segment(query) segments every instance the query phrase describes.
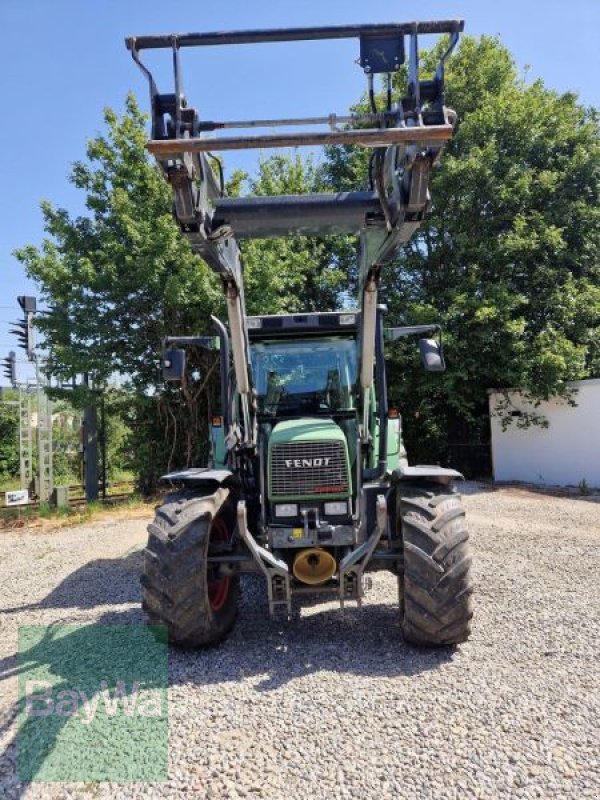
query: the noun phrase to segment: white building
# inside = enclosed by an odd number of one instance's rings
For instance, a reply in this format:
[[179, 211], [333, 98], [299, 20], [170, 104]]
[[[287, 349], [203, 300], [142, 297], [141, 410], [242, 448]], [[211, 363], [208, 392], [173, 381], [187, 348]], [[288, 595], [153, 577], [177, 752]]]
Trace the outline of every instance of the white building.
[[517, 390], [507, 390], [516, 414], [525, 411], [537, 412], [547, 418], [550, 427], [531, 426], [525, 429], [519, 429], [514, 418], [511, 425], [504, 431], [495, 410], [499, 403], [504, 399], [505, 393], [499, 390], [489, 390], [489, 403], [491, 422], [493, 471], [495, 481], [522, 481], [536, 484], [577, 486], [583, 481], [591, 488], [600, 488], [600, 379], [590, 379], [569, 384], [576, 392], [575, 397], [576, 407], [572, 407], [565, 401], [558, 399], [542, 403], [538, 408], [534, 408], [524, 400]]

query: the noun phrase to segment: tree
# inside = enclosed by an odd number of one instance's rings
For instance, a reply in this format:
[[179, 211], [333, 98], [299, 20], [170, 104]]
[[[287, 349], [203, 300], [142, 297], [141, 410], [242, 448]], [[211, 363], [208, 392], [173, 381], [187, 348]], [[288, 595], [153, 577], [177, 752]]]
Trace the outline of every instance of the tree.
[[[394, 350], [390, 392], [408, 419], [408, 442], [420, 457], [440, 458], [454, 440], [484, 441], [487, 434], [487, 389], [493, 387], [521, 387], [534, 402], [557, 395], [569, 400], [568, 381], [600, 374], [600, 147], [597, 112], [583, 108], [573, 93], [559, 94], [546, 88], [540, 79], [530, 84], [518, 76], [511, 54], [496, 38], [464, 38], [457, 54], [447, 63], [447, 104], [459, 113], [456, 133], [432, 179], [433, 214], [385, 275], [383, 290], [393, 322], [410, 324], [440, 321], [445, 325], [444, 339], [449, 369], [442, 378], [422, 374], [413, 351], [405, 342]], [[330, 148], [325, 169], [327, 182], [337, 189], [357, 188], [366, 183], [366, 159], [344, 148]], [[518, 418], [520, 424], [544, 423], [536, 414]], [[500, 410], [507, 425], [513, 420], [509, 402]], [[432, 67], [434, 52], [424, 59], [425, 68]]]
[[80, 414], [65, 399], [53, 404], [52, 411], [53, 425], [52, 423], [53, 473], [55, 485], [64, 485], [77, 484], [81, 482], [81, 423]]
[[[15, 406], [0, 402], [0, 485], [11, 483], [18, 477], [19, 469], [18, 433], [19, 429], [18, 414]], [[12, 402], [17, 402], [17, 393], [9, 390], [4, 390], [2, 399]]]
[[[165, 335], [210, 332], [209, 314], [223, 307], [217, 280], [201, 260], [194, 256], [172, 220], [170, 189], [146, 154], [146, 119], [130, 94], [126, 102], [126, 112], [121, 118], [111, 109], [105, 110], [106, 133], [87, 142], [87, 161], [75, 163], [69, 180], [86, 194], [87, 215], [72, 218], [66, 210], [54, 208], [49, 202], [41, 203], [47, 237], [40, 248], [26, 246], [15, 253], [39, 287], [52, 312], [38, 319], [47, 352], [47, 372], [65, 380], [87, 371], [96, 386], [102, 386], [116, 373], [121, 375], [127, 415], [133, 435], [132, 447], [143, 488], [151, 488], [158, 474], [171, 464], [206, 459], [206, 405], [214, 389], [204, 379], [214, 372], [214, 356], [192, 353], [190, 377], [183, 385], [183, 395], [164, 387], [159, 369], [161, 341]], [[84, 390], [71, 397], [80, 407], [92, 399]], [[205, 376], [197, 381], [191, 372], [199, 367]]]

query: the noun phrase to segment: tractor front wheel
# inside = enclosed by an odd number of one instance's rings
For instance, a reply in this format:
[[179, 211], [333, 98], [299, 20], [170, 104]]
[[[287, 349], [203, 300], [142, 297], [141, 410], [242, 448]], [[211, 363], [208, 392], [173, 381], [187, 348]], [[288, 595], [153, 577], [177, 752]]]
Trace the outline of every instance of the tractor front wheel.
[[403, 633], [406, 640], [416, 644], [434, 646], [453, 645], [468, 640], [472, 613], [471, 601], [472, 585], [470, 574], [471, 560], [468, 547], [468, 533], [465, 520], [465, 513], [460, 496], [447, 486], [434, 486], [428, 487], [402, 487], [398, 508], [399, 532], [402, 538], [404, 566], [400, 589]]
[[149, 535], [141, 581], [143, 589], [143, 606], [153, 624], [167, 625], [169, 640], [182, 646], [193, 647], [217, 644], [228, 635], [235, 622], [240, 591], [239, 576], [220, 575], [216, 567], [207, 560], [210, 554], [225, 550], [230, 546], [235, 524], [233, 505], [227, 502], [214, 514], [214, 503], [211, 499], [196, 496], [188, 489], [168, 496], [165, 501], [157, 510], [155, 518], [148, 528]]

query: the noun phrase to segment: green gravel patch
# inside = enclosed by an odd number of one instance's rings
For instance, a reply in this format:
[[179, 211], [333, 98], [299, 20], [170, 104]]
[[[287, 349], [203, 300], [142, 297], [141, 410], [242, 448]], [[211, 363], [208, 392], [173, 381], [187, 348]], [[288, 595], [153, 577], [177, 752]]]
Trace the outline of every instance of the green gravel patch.
[[26, 625], [19, 628], [18, 769], [20, 781], [75, 781], [90, 782], [113, 781], [165, 781], [168, 777], [168, 653], [166, 630], [163, 626], [126, 625]]

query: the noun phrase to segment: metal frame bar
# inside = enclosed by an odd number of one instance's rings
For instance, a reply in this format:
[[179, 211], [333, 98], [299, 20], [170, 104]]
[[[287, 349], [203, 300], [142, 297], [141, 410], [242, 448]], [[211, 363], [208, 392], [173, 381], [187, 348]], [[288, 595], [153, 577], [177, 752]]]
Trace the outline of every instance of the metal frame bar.
[[387, 380], [384, 347], [384, 337], [383, 316], [387, 308], [379, 304], [377, 311], [375, 351], [376, 355], [376, 377], [377, 409], [380, 424], [379, 435], [378, 469], [380, 478], [384, 478], [387, 464], [388, 426], [388, 413]]
[[184, 139], [150, 140], [146, 146], [150, 153], [160, 159], [172, 158], [187, 152], [196, 153], [200, 152], [308, 146], [319, 146], [341, 144], [353, 145], [358, 144], [366, 147], [377, 148], [400, 144], [418, 143], [424, 146], [444, 143], [452, 139], [453, 127], [449, 124], [421, 127], [405, 127], [378, 129], [361, 129], [270, 134], [253, 136]]
[[267, 127], [278, 127], [308, 125], [327, 125], [334, 129], [339, 124], [350, 124], [370, 123], [377, 124], [383, 127], [388, 122], [394, 122], [398, 120], [399, 114], [395, 112], [381, 112], [376, 114], [370, 113], [364, 113], [340, 115], [335, 113], [324, 116], [247, 120], [231, 120], [219, 122], [215, 121], [201, 121], [198, 126], [200, 132], [227, 129], [241, 129]]
[[384, 328], [384, 337], [385, 341], [391, 342], [404, 337], [434, 332], [441, 332], [442, 329], [440, 323], [435, 323], [431, 324], [427, 324], [410, 326], [394, 327]]
[[229, 381], [230, 359], [230, 350], [228, 334], [224, 324], [215, 316], [211, 314], [211, 321], [218, 334], [220, 342], [220, 382], [222, 413], [224, 428], [227, 436], [230, 432], [231, 422], [231, 411], [229, 405]]
[[378, 494], [376, 502], [376, 523], [375, 527], [367, 539], [358, 547], [346, 555], [339, 564], [339, 592], [340, 608], [344, 609], [345, 600], [349, 599], [346, 594], [346, 580], [350, 575], [354, 575], [356, 580], [356, 594], [357, 606], [361, 606], [364, 593], [362, 578], [366, 567], [381, 538], [386, 531], [388, 522], [387, 513], [387, 502], [385, 494]]
[[[288, 617], [291, 617], [291, 593], [289, 569], [285, 562], [277, 558], [269, 551], [259, 545], [248, 529], [246, 506], [245, 501], [239, 500], [237, 506], [237, 525], [240, 534], [256, 563], [267, 580], [269, 610], [271, 615], [275, 614], [276, 606], [285, 606]], [[281, 600], [277, 596], [275, 582], [282, 584], [285, 597]]]
[[163, 346], [172, 345], [177, 346], [181, 345], [185, 346], [186, 345], [195, 346], [206, 349], [214, 349], [215, 336], [189, 336], [168, 336], [163, 339]]
[[307, 27], [280, 29], [261, 29], [242, 31], [133, 36], [125, 39], [126, 46], [130, 50], [209, 46], [249, 44], [317, 40], [326, 40], [367, 37], [419, 34], [428, 34], [461, 33], [464, 28], [464, 21], [460, 19], [418, 22], [314, 27]]

